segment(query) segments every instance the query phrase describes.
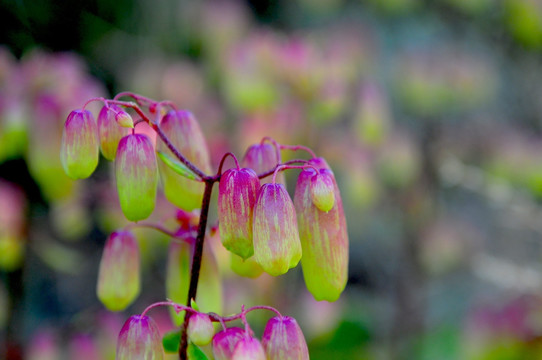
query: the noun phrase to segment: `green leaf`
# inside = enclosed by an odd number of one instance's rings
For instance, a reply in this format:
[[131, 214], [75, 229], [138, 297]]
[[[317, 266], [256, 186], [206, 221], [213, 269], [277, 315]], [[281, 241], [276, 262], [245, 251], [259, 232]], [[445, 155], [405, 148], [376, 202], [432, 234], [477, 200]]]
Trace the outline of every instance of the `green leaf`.
[[180, 331], [178, 330], [174, 330], [167, 333], [163, 336], [162, 342], [164, 350], [167, 353], [177, 353], [179, 350], [180, 335]]
[[205, 353], [197, 346], [192, 343], [189, 343], [187, 351], [189, 360], [209, 360], [209, 359]]
[[[167, 333], [163, 337], [162, 341], [163, 347], [165, 352], [174, 354], [178, 353], [179, 349], [180, 335], [180, 330], [174, 330]], [[209, 360], [206, 354], [197, 346], [190, 342], [189, 342], [187, 350], [188, 358], [190, 360]]]
[[196, 175], [185, 165], [171, 157], [171, 156], [161, 151], [157, 151], [158, 157], [170, 168], [175, 172], [180, 175], [193, 180], [197, 180]]
[[200, 311], [199, 308], [194, 299], [191, 299], [191, 305], [192, 309], [197, 310], [195, 311]]

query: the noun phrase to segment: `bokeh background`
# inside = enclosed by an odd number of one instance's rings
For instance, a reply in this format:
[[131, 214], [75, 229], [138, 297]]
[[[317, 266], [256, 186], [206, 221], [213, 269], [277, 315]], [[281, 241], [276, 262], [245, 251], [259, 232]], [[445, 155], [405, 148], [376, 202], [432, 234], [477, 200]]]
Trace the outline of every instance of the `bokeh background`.
[[[217, 254], [223, 283], [224, 313], [238, 312], [241, 305], [269, 304], [298, 319], [307, 339], [312, 359], [476, 359], [493, 360], [536, 359], [542, 357], [542, 21], [542, 0], [275, 0], [259, 1], [1, 0], [0, 9], [0, 147], [0, 359], [114, 359], [116, 337], [124, 319], [163, 298], [168, 239], [150, 231], [137, 232], [143, 255], [143, 292], [132, 306], [122, 313], [108, 313], [95, 296], [98, 263], [108, 233], [126, 224], [119, 208], [111, 175], [111, 164], [102, 158], [97, 172], [88, 180], [73, 182], [64, 175], [59, 158], [61, 130], [67, 114], [93, 96], [111, 96], [126, 89], [155, 99], [168, 99], [195, 113], [209, 142], [215, 167], [223, 152], [232, 151], [241, 157], [247, 147], [268, 135], [285, 144], [305, 144], [327, 159], [336, 174], [344, 201], [350, 237], [349, 283], [337, 303], [315, 302], [305, 288], [299, 267], [278, 278], [243, 279], [229, 271], [228, 256]], [[153, 310], [163, 332], [173, 328], [166, 310]], [[253, 314], [248, 319], [259, 336], [269, 314]], [[174, 208], [159, 198], [155, 220], [174, 212]], [[297, 171], [287, 172], [288, 189], [293, 192]]]

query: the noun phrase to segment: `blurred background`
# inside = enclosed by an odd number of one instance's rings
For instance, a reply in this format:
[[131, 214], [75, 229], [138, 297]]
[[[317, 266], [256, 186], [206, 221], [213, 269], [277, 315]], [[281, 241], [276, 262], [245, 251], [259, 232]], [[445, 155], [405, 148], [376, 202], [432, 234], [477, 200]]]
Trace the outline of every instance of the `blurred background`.
[[[107, 235], [127, 223], [120, 211], [108, 161], [102, 158], [97, 172], [88, 180], [73, 182], [63, 173], [59, 158], [61, 130], [67, 114], [93, 96], [111, 96], [126, 89], [156, 99], [168, 99], [196, 114], [207, 138], [215, 168], [223, 152], [232, 151], [241, 157], [248, 146], [269, 135], [284, 144], [305, 144], [327, 159], [335, 172], [344, 202], [350, 237], [349, 283], [336, 303], [316, 302], [305, 288], [300, 267], [281, 277], [240, 278], [229, 269], [229, 258], [217, 250], [225, 314], [238, 312], [241, 305], [269, 304], [298, 319], [309, 345], [311, 359], [541, 359], [542, 353], [542, 0], [379, 0], [213, 1], [1, 0], [0, 9], [0, 147], [0, 359], [113, 359], [118, 331], [129, 314], [139, 313], [150, 303], [164, 299], [168, 239], [151, 231], [137, 231], [144, 263], [142, 293], [133, 305], [121, 313], [108, 313], [95, 296], [98, 266]], [[152, 314], [164, 332], [173, 328], [166, 309], [157, 309]], [[248, 320], [260, 336], [269, 314], [251, 314]], [[154, 219], [174, 214], [174, 208], [161, 198]], [[297, 170], [285, 175], [292, 196]]]

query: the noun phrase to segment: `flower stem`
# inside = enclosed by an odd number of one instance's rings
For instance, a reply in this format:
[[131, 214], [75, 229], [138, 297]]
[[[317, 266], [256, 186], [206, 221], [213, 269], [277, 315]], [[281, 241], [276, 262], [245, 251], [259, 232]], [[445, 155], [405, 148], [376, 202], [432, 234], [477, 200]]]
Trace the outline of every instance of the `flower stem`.
[[[205, 237], [209, 209], [213, 186], [215, 181], [214, 178], [207, 178], [205, 182], [205, 186], [202, 203], [200, 216], [196, 240], [192, 261], [189, 290], [186, 306], [191, 307], [191, 300], [196, 298], [199, 277], [203, 252], [204, 241]], [[180, 360], [187, 360], [187, 352], [188, 342], [186, 329], [187, 329], [189, 319], [191, 314], [188, 311], [185, 316], [183, 325], [181, 329], [181, 333], [179, 351], [179, 356]]]

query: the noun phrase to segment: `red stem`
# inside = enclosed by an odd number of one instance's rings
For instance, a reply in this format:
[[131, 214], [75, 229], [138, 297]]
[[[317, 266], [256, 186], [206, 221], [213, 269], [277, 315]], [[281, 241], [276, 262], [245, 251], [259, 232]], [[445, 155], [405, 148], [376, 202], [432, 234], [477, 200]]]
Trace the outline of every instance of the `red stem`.
[[181, 154], [179, 150], [173, 145], [165, 133], [161, 130], [160, 126], [156, 123], [150, 123], [161, 139], [177, 158], [185, 165], [195, 174], [201, 179], [204, 180], [208, 178], [206, 174], [193, 164]]
[[272, 183], [275, 184], [276, 182], [276, 176], [279, 171], [281, 171], [289, 169], [303, 169], [310, 168], [314, 169], [318, 174], [319, 172], [319, 171], [315, 166], [307, 164], [299, 166], [281, 164], [276, 167], [274, 172], [273, 175]]
[[307, 151], [313, 158], [316, 158], [316, 154], [313, 151], [313, 150], [305, 146], [301, 145], [282, 145], [281, 143], [280, 148], [282, 149], [286, 149], [294, 151], [301, 150]]
[[281, 145], [274, 139], [268, 136], [267, 136], [262, 139], [260, 144], [262, 144], [266, 141], [268, 141], [272, 143], [272, 144], [275, 148], [277, 160], [278, 163], [281, 163], [281, 152], [280, 154]]
[[220, 176], [222, 172], [222, 168], [225, 161], [228, 156], [231, 156], [233, 159], [235, 163], [238, 170], [240, 169], [240, 165], [237, 158], [236, 157], [233, 153], [229, 152], [225, 154], [224, 154], [222, 158], [217, 172], [217, 176]]

